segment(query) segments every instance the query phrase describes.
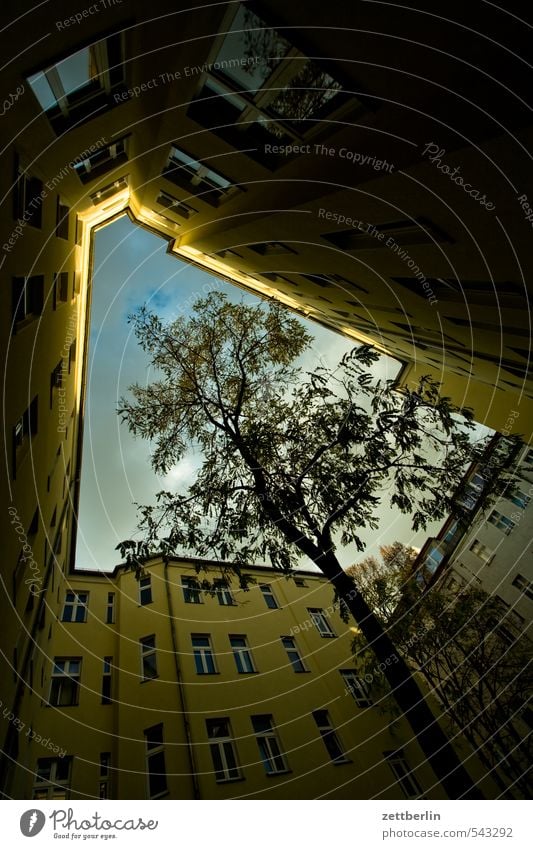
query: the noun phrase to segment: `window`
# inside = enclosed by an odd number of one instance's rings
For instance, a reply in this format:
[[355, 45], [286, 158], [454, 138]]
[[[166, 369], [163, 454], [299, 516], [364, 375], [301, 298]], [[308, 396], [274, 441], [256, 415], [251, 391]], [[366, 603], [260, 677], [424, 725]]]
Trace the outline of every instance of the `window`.
[[112, 672], [112, 656], [106, 656], [103, 660], [102, 690], [101, 702], [103, 705], [107, 705], [111, 704]]
[[270, 609], [277, 609], [278, 605], [270, 585], [263, 584], [259, 586], [259, 588], [263, 595], [266, 605]]
[[170, 211], [187, 220], [195, 215], [198, 211], [188, 204], [179, 200], [165, 191], [160, 191], [157, 198], [156, 202]]
[[295, 586], [302, 588], [305, 588], [307, 585], [304, 579], [295, 577], [294, 580]]
[[214, 768], [215, 780], [218, 782], [235, 781], [241, 778], [241, 772], [238, 765], [235, 746], [231, 732], [229, 719], [224, 718], [220, 719], [206, 719], [207, 734], [209, 741], [209, 746]]
[[165, 177], [190, 193], [198, 195], [204, 200], [215, 206], [236, 190], [236, 186], [222, 174], [206, 164], [197, 160], [178, 147], [172, 145], [163, 173]]
[[90, 195], [93, 205], [97, 205], [109, 199], [121, 191], [127, 189], [128, 185], [128, 175], [119, 177], [111, 183], [100, 189]]
[[286, 651], [294, 672], [305, 672], [307, 671], [305, 667], [295, 643], [294, 639], [287, 637], [281, 637], [282, 643]]
[[76, 360], [76, 340], [73, 340], [69, 347], [68, 360], [68, 373], [71, 373], [72, 366]]
[[251, 717], [252, 725], [257, 741], [261, 758], [267, 775], [289, 772], [284, 754], [282, 752], [279, 740], [273, 723], [273, 719], [272, 715], [257, 715]]
[[250, 650], [245, 636], [234, 635], [230, 635], [229, 639], [236, 665], [237, 671], [242, 674], [255, 672], [254, 666]]
[[514, 527], [515, 527], [515, 523], [509, 518], [498, 511], [494, 509], [488, 517], [488, 521], [502, 531], [507, 535], [509, 535]]
[[385, 751], [383, 755], [401, 788], [407, 798], [419, 798], [422, 793], [421, 789], [416, 779], [412, 773], [404, 756], [402, 750], [395, 751]]
[[98, 112], [115, 105], [114, 93], [123, 90], [123, 60], [122, 37], [116, 34], [83, 48], [54, 64], [50, 65], [28, 77], [28, 82], [41, 107], [46, 113], [54, 130], [58, 133], [93, 116]]
[[79, 688], [81, 669], [81, 658], [55, 658], [52, 671], [49, 702], [53, 706], [65, 707], [66, 706], [77, 706], [79, 697]]
[[328, 622], [322, 609], [310, 608], [312, 609], [308, 609], [309, 614], [319, 633], [323, 637], [334, 637], [335, 635]]
[[71, 765], [72, 757], [64, 757], [62, 758], [46, 758], [38, 759], [35, 774], [35, 779], [32, 797], [35, 800], [53, 799], [58, 800], [69, 798]]
[[52, 409], [54, 401], [55, 392], [63, 387], [63, 362], [61, 359], [51, 373], [50, 378], [50, 400], [49, 398], [50, 409]]
[[219, 604], [223, 606], [231, 606], [235, 604], [231, 591], [228, 585], [225, 581], [217, 581], [216, 584], [216, 593], [217, 599]]
[[[81, 247], [83, 236], [83, 223], [79, 216], [76, 216], [75, 223], [75, 244]], [[79, 290], [74, 290], [77, 291]]]
[[[374, 249], [382, 249], [387, 245], [387, 241], [391, 239], [391, 244], [402, 245], [431, 244], [435, 242], [452, 242], [448, 235], [428, 219], [422, 217], [414, 220], [407, 219], [367, 226], [366, 231], [361, 229], [351, 229], [332, 232], [321, 236], [326, 240], [342, 250], [351, 251]], [[381, 239], [377, 234], [383, 234]]]
[[62, 614], [62, 622], [76, 622], [83, 623], [87, 621], [89, 592], [66, 591], [65, 601]]
[[526, 508], [530, 501], [530, 496], [520, 489], [514, 489], [511, 495], [508, 496], [510, 501], [517, 506], [522, 509]]
[[13, 217], [17, 220], [23, 219], [29, 225], [36, 228], [41, 228], [42, 224], [43, 184], [40, 179], [30, 176], [22, 167], [17, 157], [15, 168], [15, 177], [13, 201]]
[[145, 681], [158, 677], [157, 667], [155, 635], [151, 635], [140, 639], [142, 680]]
[[183, 591], [184, 600], [186, 603], [197, 604], [202, 603], [200, 587], [199, 582], [194, 578], [182, 576], [181, 583]]
[[101, 148], [90, 154], [85, 158], [75, 163], [74, 170], [83, 184], [101, 176], [117, 167], [128, 160], [126, 149], [125, 140], [121, 139], [107, 146]]
[[70, 210], [69, 206], [62, 202], [62, 201], [58, 196], [57, 200], [56, 211], [56, 226], [55, 233], [57, 237], [68, 240], [69, 236], [69, 216]]
[[104, 799], [109, 799], [110, 768], [111, 762], [111, 753], [107, 752], [100, 752], [100, 767], [99, 798]]
[[480, 558], [483, 562], [488, 563], [493, 556], [493, 552], [486, 546], [476, 539], [473, 542], [469, 550], [474, 554]]
[[140, 578], [139, 585], [139, 604], [142, 606], [152, 603], [153, 599], [152, 599], [151, 576]]
[[522, 574], [517, 574], [512, 583], [512, 585], [518, 589], [530, 599], [533, 600], [533, 583], [529, 582]]
[[[345, 93], [341, 84], [315, 62], [298, 52], [287, 39], [249, 9], [238, 4], [230, 31], [226, 34], [201, 90], [189, 108], [188, 115], [202, 125], [268, 166], [277, 164], [275, 155], [270, 154], [268, 142], [291, 142], [313, 132], [321, 120], [342, 114], [350, 107], [362, 108], [360, 101], [352, 95]], [[235, 56], [244, 57], [241, 62], [235, 62]]]
[[312, 714], [317, 726], [327, 751], [333, 763], [337, 764], [344, 763], [348, 763], [349, 759], [344, 752], [338, 736], [331, 723], [327, 710], [315, 710]]
[[368, 686], [358, 674], [356, 670], [339, 670], [346, 688], [346, 692], [352, 696], [359, 707], [363, 708], [371, 706], [372, 702], [370, 698]]
[[[481, 281], [450, 278], [427, 278], [427, 283], [434, 294], [440, 301], [460, 303], [479, 304], [489, 304], [496, 301], [496, 291], [499, 305], [516, 305], [518, 298], [523, 297], [524, 293], [523, 287], [516, 283], [509, 281], [503, 281], [493, 282], [489, 280]], [[422, 297], [427, 297], [426, 290], [422, 288], [422, 282], [419, 278], [401, 277], [394, 277], [393, 280], [409, 290]], [[461, 325], [488, 329], [491, 325], [447, 317], [449, 321]]]
[[42, 314], [44, 302], [44, 275], [37, 275], [26, 277], [14, 277], [12, 280], [12, 315], [13, 321], [17, 324], [26, 320], [30, 320]]
[[13, 432], [13, 476], [16, 477], [17, 468], [27, 452], [30, 440], [36, 435], [38, 426], [38, 396], [35, 396], [30, 405], [14, 425]]
[[292, 254], [297, 252], [288, 245], [278, 242], [262, 242], [264, 243], [250, 244], [249, 246], [250, 250], [254, 251], [254, 252], [264, 256], [274, 256], [293, 253]]
[[216, 674], [215, 662], [210, 637], [209, 635], [192, 635], [192, 641], [194, 661], [197, 674]]
[[106, 624], [114, 624], [115, 620], [115, 593], [108, 593], [106, 608], [106, 613], [105, 620]]
[[55, 310], [61, 303], [67, 303], [69, 299], [69, 273], [65, 271], [66, 272], [54, 273], [53, 305]]
[[163, 738], [163, 723], [144, 730], [147, 764], [148, 790], [149, 798], [158, 798], [168, 793]]

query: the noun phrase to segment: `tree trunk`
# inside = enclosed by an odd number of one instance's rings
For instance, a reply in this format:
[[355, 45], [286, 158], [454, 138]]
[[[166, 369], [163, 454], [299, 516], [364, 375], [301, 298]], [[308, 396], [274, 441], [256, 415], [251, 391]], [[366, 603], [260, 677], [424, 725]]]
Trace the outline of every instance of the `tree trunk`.
[[344, 572], [334, 555], [328, 552], [319, 558], [318, 566], [335, 588], [339, 597], [347, 606], [376, 657], [378, 663], [391, 688], [392, 694], [409, 723], [420, 746], [440, 783], [450, 799], [481, 799], [485, 797], [473, 781], [429, 707], [407, 664], [397, 651], [393, 643], [377, 618], [370, 609], [351, 578]]

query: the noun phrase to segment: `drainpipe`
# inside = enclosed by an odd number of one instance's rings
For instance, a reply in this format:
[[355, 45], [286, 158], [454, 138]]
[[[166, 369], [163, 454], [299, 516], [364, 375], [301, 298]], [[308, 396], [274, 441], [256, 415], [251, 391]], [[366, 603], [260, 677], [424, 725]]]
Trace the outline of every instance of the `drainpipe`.
[[201, 799], [200, 789], [198, 782], [192, 739], [188, 714], [185, 691], [180, 667], [178, 649], [177, 637], [171, 592], [168, 577], [168, 563], [165, 558], [164, 565], [164, 577], [167, 597], [173, 653], [179, 699], [182, 713], [185, 733], [188, 759], [193, 789], [193, 799]]

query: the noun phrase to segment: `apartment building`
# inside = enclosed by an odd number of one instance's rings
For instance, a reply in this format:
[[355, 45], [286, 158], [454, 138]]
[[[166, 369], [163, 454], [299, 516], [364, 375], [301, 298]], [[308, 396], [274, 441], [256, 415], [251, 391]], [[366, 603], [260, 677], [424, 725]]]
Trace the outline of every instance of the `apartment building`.
[[174, 798], [429, 798], [446, 798], [404, 719], [392, 720], [370, 697], [368, 683], [358, 675], [351, 649], [352, 628], [340, 619], [330, 584], [317, 572], [299, 572], [288, 578], [265, 566], [242, 570], [252, 580], [247, 590], [220, 564], [205, 565], [199, 574], [190, 558], [165, 564], [156, 557], [146, 562], [139, 579], [122, 565], [109, 575], [87, 572], [51, 581], [37, 639], [34, 643], [16, 725], [16, 760], [8, 774], [9, 795], [19, 798]]
[[[531, 786], [531, 732], [533, 727], [530, 666], [533, 613], [533, 568], [531, 555], [533, 535], [533, 450], [527, 446], [512, 445], [505, 438], [495, 437], [484, 458], [470, 469], [457, 496], [464, 513], [462, 518], [450, 517], [436, 537], [428, 540], [413, 567], [424, 593], [441, 592], [443, 616], [449, 615], [456, 601], [468, 596], [469, 590], [482, 591], [482, 595], [476, 595], [481, 609], [471, 609], [472, 622], [464, 623], [465, 632], [450, 633], [441, 658], [440, 683], [436, 687], [436, 696], [454, 713], [454, 706], [445, 672], [452, 661], [465, 683], [461, 707], [454, 715], [470, 723], [466, 732], [470, 740], [475, 737], [479, 755], [498, 780], [501, 792], [519, 798], [528, 798]], [[502, 456], [511, 457], [510, 482], [501, 495], [487, 500], [483, 494]], [[474, 627], [479, 646], [473, 646], [469, 625]]]

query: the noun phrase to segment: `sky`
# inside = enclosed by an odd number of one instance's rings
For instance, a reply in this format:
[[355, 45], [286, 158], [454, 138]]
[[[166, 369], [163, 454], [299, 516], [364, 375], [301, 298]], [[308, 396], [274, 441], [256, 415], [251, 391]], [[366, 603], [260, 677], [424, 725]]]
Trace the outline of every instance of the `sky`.
[[[195, 298], [204, 294], [206, 285], [224, 292], [233, 300], [257, 303], [257, 298], [198, 269], [166, 253], [166, 241], [135, 225], [125, 216], [96, 232], [90, 331], [76, 564], [76, 568], [110, 570], [121, 560], [115, 546], [123, 539], [138, 539], [136, 504], [153, 504], [155, 493], [163, 489], [186, 488], [194, 479], [196, 464], [194, 458], [186, 457], [165, 477], [157, 476], [150, 466], [150, 443], [130, 435], [126, 424], [121, 423], [116, 411], [119, 399], [128, 394], [128, 387], [135, 382], [143, 383], [150, 378], [150, 366], [147, 356], [139, 347], [127, 319], [130, 314], [145, 303], [162, 317], [174, 317], [177, 310], [189, 315]], [[415, 534], [410, 530], [410, 518], [384, 504], [379, 511], [381, 525], [377, 531], [362, 531], [361, 536], [367, 547], [363, 555], [348, 547], [337, 553], [344, 568], [370, 554], [378, 554], [379, 546], [398, 540], [418, 548], [441, 524], [433, 523], [426, 531]], [[321, 363], [333, 366], [353, 344], [349, 339], [303, 318], [302, 323], [315, 339], [300, 363], [309, 371]], [[398, 372], [399, 362], [384, 355], [374, 369], [380, 377], [391, 378]], [[302, 562], [302, 567], [311, 568], [310, 562]]]

